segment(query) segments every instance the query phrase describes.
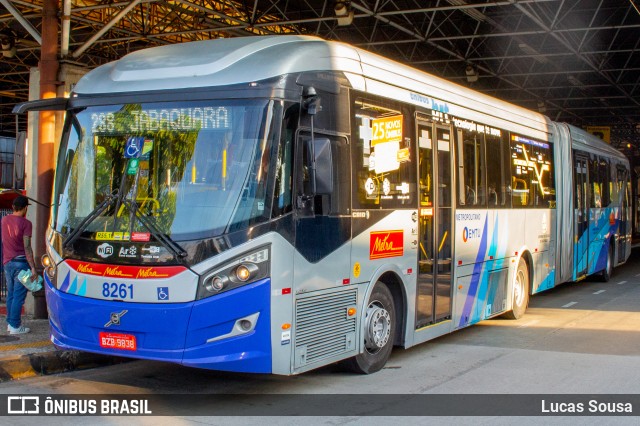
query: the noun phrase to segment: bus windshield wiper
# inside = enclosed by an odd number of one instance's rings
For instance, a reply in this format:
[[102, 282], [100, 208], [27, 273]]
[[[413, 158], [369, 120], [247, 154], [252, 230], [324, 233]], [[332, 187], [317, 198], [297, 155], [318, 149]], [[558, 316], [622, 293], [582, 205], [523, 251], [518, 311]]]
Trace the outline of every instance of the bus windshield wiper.
[[133, 202], [124, 198], [119, 201], [131, 210], [130, 211], [134, 212], [137, 218], [143, 226], [149, 230], [152, 236], [168, 249], [180, 260], [187, 256], [186, 251], [178, 244], [161, 232], [154, 224], [141, 214], [136, 202]]
[[96, 208], [89, 213], [71, 233], [67, 236], [63, 242], [63, 248], [68, 248], [86, 228], [89, 224], [104, 212], [113, 202], [119, 198], [118, 195], [119, 190], [115, 189], [112, 193], [107, 196]]

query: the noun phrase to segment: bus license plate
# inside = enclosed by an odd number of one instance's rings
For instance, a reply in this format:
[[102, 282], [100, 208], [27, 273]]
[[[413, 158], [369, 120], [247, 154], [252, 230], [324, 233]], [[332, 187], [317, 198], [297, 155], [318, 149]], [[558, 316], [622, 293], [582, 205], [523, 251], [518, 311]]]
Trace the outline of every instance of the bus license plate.
[[104, 348], [108, 348], [135, 351], [137, 348], [135, 335], [117, 333], [113, 333], [99, 332], [99, 341], [100, 347]]

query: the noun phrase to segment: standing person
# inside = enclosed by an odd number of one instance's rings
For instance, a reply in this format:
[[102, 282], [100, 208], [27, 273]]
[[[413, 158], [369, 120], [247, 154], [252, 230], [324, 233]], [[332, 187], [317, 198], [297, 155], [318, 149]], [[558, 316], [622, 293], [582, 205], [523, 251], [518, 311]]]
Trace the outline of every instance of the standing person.
[[2, 240], [2, 259], [8, 291], [6, 300], [7, 318], [7, 330], [11, 335], [28, 333], [30, 329], [21, 325], [21, 312], [27, 293], [27, 288], [17, 279], [20, 271], [30, 268], [31, 272], [31, 280], [37, 279], [37, 274], [35, 266], [33, 252], [31, 247], [32, 223], [25, 218], [29, 203], [28, 198], [19, 195], [12, 203], [13, 213], [2, 218], [1, 224]]

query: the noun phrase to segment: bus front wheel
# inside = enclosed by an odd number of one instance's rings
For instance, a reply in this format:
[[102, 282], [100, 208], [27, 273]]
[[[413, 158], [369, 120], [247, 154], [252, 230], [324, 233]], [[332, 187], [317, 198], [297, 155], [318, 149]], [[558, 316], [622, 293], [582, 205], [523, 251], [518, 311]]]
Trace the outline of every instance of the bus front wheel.
[[513, 297], [512, 310], [504, 315], [506, 318], [513, 319], [519, 319], [524, 315], [528, 305], [529, 297], [529, 274], [526, 261], [522, 258], [520, 258], [517, 269], [513, 287]]
[[395, 326], [396, 316], [394, 303], [392, 295], [387, 286], [379, 280], [374, 287], [368, 302], [365, 317], [364, 344], [364, 351], [360, 354], [346, 361], [346, 365], [350, 370], [362, 374], [370, 374], [378, 371], [384, 367], [392, 351], [395, 335]]

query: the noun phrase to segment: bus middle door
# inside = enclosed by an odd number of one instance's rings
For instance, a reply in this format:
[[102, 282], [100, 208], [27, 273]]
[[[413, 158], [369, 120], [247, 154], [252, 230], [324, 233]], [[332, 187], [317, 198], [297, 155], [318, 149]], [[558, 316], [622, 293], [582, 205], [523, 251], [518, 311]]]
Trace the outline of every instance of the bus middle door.
[[451, 131], [450, 127], [418, 119], [416, 123], [417, 127], [419, 170], [419, 246], [416, 309], [416, 329], [446, 320], [451, 318], [452, 304], [452, 193], [452, 180]]
[[618, 257], [615, 261], [615, 263], [624, 262], [627, 256], [627, 245], [629, 240], [628, 235], [630, 234], [629, 229], [630, 224], [629, 217], [629, 194], [627, 182], [628, 180], [628, 172], [624, 167], [618, 166], [616, 170], [617, 178], [619, 206], [620, 210], [619, 212], [618, 245]]

